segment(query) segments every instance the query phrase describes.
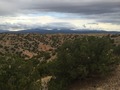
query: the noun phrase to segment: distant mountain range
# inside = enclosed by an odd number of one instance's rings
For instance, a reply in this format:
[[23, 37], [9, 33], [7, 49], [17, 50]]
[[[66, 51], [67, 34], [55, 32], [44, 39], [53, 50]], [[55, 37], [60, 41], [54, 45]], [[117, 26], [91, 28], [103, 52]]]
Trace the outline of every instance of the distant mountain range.
[[120, 33], [120, 32], [116, 31], [111, 31], [97, 30], [90, 30], [86, 29], [78, 30], [64, 29], [58, 29], [60, 30], [56, 29], [49, 30], [43, 29], [29, 29], [27, 30], [15, 31], [1, 30], [0, 29], [0, 33], [23, 33], [21, 34], [30, 33], [34, 33], [47, 34], [56, 34], [60, 33], [71, 34], [75, 33], [76, 34], [82, 34], [95, 33], [105, 33], [112, 34], [116, 34]]
[[0, 30], [0, 33], [9, 32], [8, 30]]

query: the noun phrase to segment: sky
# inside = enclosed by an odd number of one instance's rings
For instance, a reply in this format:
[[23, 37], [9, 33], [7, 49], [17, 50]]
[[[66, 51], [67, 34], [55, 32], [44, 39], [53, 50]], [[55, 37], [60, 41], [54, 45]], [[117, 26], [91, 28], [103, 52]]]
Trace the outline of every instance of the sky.
[[88, 29], [93, 30], [97, 30], [116, 31], [120, 31], [120, 0], [0, 0], [0, 30], [8, 30], [15, 31], [28, 29], [37, 28], [44, 28], [48, 30], [50, 30], [54, 28], [59, 28], [57, 29], [64, 28], [68, 28], [72, 30]]

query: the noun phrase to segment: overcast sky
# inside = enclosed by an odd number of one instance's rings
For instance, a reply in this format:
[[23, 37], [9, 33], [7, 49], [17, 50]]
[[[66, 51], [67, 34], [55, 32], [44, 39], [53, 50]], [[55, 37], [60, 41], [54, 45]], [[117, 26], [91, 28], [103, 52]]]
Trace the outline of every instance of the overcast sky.
[[113, 30], [120, 31], [120, 0], [0, 0], [0, 30], [21, 30], [35, 28], [45, 28], [51, 30], [49, 29], [56, 28], [69, 28], [74, 30], [77, 29], [92, 29], [113, 31], [115, 31]]

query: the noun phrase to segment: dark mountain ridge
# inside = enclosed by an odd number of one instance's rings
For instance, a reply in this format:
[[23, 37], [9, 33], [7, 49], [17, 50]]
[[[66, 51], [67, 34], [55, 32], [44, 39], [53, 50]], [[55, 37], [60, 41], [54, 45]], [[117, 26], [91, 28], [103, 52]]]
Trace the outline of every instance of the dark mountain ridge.
[[120, 33], [119, 31], [111, 31], [97, 30], [91, 30], [85, 29], [77, 30], [65, 29], [61, 29], [57, 30], [59, 29], [54, 29], [50, 30], [42, 29], [36, 28], [38, 29], [30, 29], [18, 31], [10, 31], [4, 30], [0, 30], [0, 33], [19, 33], [23, 34], [30, 33], [34, 33], [47, 34], [56, 34], [60, 33], [67, 34], [83, 34], [96, 33], [105, 33], [112, 34], [116, 34]]

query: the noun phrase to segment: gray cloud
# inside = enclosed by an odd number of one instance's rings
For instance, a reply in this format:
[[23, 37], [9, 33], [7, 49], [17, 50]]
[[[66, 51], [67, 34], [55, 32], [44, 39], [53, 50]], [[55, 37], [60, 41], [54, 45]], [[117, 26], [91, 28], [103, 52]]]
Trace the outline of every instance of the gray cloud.
[[120, 12], [120, 1], [118, 0], [105, 0], [107, 1], [103, 0], [71, 0], [73, 1], [69, 0], [63, 0], [65, 1], [57, 0], [0, 0], [0, 12], [1, 16], [3, 14], [12, 13], [16, 13], [23, 10], [28, 10], [45, 11], [49, 11], [58, 12], [73, 13], [90, 14], [98, 14], [107, 13], [116, 12]]
[[84, 16], [86, 17], [84, 18], [96, 20], [98, 22], [111, 23], [116, 24], [120, 24], [120, 12], [112, 12], [114, 13], [110, 12], [112, 13], [106, 13], [95, 15]]
[[61, 4], [57, 3], [54, 5], [50, 4], [41, 6], [37, 5], [34, 7], [33, 8], [33, 9], [38, 10], [49, 11], [58, 12], [73, 13], [88, 14], [88, 15], [91, 14], [89, 15], [94, 14], [100, 14], [107, 13], [120, 12], [120, 2], [101, 2], [99, 3], [89, 3], [91, 4], [87, 3], [63, 3]]
[[57, 23], [50, 23], [45, 25], [44, 28], [48, 28], [52, 29], [57, 28], [69, 28], [74, 29], [75, 27], [75, 26], [69, 23], [61, 22]]
[[99, 22], [103, 22], [116, 23], [120, 24], [120, 0], [0, 0], [0, 16], [10, 15], [14, 15], [22, 13], [25, 14], [29, 13], [33, 13], [34, 11], [39, 12], [49, 12], [70, 13], [79, 15], [83, 15], [87, 18], [90, 19], [94, 19], [98, 21]]
[[51, 29], [60, 29], [67, 28], [74, 29], [75, 27], [75, 26], [69, 23], [62, 22], [60, 23], [50, 23], [43, 26], [39, 24], [35, 25], [37, 24], [33, 25], [32, 23], [32, 25], [22, 24], [17, 24], [19, 23], [15, 24], [6, 23], [4, 24], [0, 24], [0, 29], [5, 30], [22, 30], [34, 28], [38, 28]]

